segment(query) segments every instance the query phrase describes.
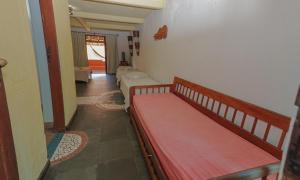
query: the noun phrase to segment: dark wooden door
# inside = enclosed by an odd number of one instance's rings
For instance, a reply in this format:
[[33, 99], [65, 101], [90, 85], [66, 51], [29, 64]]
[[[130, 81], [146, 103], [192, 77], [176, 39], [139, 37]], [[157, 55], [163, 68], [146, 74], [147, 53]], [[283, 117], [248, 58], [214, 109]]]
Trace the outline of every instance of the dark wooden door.
[[54, 129], [58, 131], [64, 131], [65, 129], [64, 109], [63, 100], [62, 86], [61, 79], [60, 65], [59, 58], [57, 42], [56, 29], [54, 16], [52, 0], [40, 0], [40, 7], [42, 16], [45, 41], [46, 48], [48, 61], [49, 76], [50, 80], [51, 91], [53, 111], [54, 121]]
[[13, 138], [12, 133], [10, 120], [6, 97], [5, 89], [3, 81], [2, 73], [2, 69], [7, 63], [8, 62], [0, 58], [0, 179], [3, 180], [19, 180], [18, 171], [16, 157]]
[[295, 105], [299, 108], [298, 111], [294, 126], [294, 128], [291, 135], [291, 138], [289, 146], [286, 160], [283, 175], [283, 180], [293, 180], [300, 179], [300, 85], [299, 88], [295, 103]]

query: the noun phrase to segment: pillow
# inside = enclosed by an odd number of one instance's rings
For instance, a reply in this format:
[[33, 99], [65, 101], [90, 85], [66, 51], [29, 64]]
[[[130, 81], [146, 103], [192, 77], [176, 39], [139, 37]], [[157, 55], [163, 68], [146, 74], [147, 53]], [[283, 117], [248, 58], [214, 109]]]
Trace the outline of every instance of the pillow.
[[126, 76], [126, 77], [130, 79], [140, 79], [148, 77], [148, 75], [146, 73], [142, 72], [130, 72], [124, 75]]
[[132, 69], [132, 66], [119, 66], [118, 69], [121, 70], [127, 70]]

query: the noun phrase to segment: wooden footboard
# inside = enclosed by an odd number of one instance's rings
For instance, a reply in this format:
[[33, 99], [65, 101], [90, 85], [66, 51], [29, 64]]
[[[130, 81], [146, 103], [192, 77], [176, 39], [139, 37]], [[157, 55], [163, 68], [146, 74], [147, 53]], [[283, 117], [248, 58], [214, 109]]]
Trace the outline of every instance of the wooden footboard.
[[[168, 84], [144, 86], [139, 86], [131, 87], [130, 92], [130, 99], [131, 105], [130, 110], [133, 124], [138, 135], [140, 143], [147, 165], [150, 174], [153, 179], [168, 179], [144, 131], [136, 114], [133, 104], [133, 96], [140, 94], [163, 93], [173, 93], [191, 105], [195, 108], [226, 128], [269, 153], [279, 160], [282, 158], [282, 148], [288, 128], [289, 128], [290, 118], [285, 116], [254, 105], [218, 92], [190, 82], [177, 77], [175, 77], [173, 84]], [[280, 163], [276, 163], [258, 167], [215, 178], [213, 178], [218, 180], [237, 179], [254, 179], [258, 178], [265, 179], [272, 174], [278, 174]]]

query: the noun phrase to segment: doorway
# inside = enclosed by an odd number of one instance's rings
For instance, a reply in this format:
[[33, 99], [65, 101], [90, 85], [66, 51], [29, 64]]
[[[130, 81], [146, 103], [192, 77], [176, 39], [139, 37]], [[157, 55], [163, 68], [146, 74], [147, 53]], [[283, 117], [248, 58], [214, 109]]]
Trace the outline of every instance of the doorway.
[[93, 76], [102, 75], [106, 75], [107, 66], [106, 63], [106, 47], [105, 38], [104, 36], [94, 35], [86, 35], [86, 42], [87, 52], [88, 64], [90, 68], [92, 71], [92, 78]]

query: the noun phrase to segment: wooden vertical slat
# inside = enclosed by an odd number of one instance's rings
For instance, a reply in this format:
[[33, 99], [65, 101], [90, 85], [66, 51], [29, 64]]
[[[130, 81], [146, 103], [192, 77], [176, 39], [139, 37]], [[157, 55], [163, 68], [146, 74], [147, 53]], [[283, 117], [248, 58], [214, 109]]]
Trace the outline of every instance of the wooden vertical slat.
[[220, 101], [219, 103], [218, 109], [217, 112], [218, 117], [219, 115], [222, 103]]
[[197, 99], [196, 97], [196, 102], [198, 105], [200, 93], [198, 91]]
[[208, 105], [210, 98], [208, 96], [207, 99], [205, 106], [207, 109]]
[[215, 99], [213, 99], [212, 108], [211, 106], [211, 110], [212, 112], [215, 104]]
[[201, 107], [203, 104], [204, 98], [207, 97], [203, 94], [201, 101]]
[[251, 134], [254, 134], [258, 120], [259, 119], [255, 118], [251, 131]]
[[267, 126], [263, 139], [265, 141], [266, 141], [271, 127], [271, 126], [270, 122]]
[[193, 90], [189, 89], [189, 92], [187, 97], [190, 98], [191, 92]]
[[183, 94], [184, 90], [184, 87], [181, 83], [181, 88], [179, 93], [182, 94]]
[[192, 98], [194, 102], [195, 94], [197, 92], [193, 91], [193, 95]]
[[247, 114], [244, 112], [242, 113], [244, 113], [241, 125], [242, 128], [244, 128], [244, 126]]
[[279, 142], [278, 147], [279, 148], [281, 149], [286, 135], [286, 133], [287, 132], [283, 131], [280, 138]]
[[188, 92], [189, 94], [190, 90], [187, 86], [187, 89], [185, 95], [187, 98], [188, 96]]
[[230, 106], [226, 105], [225, 113], [224, 114], [224, 118], [226, 119], [229, 107]]
[[232, 119], [232, 122], [235, 123], [236, 113], [237, 115], [237, 109], [235, 109], [234, 112]]

